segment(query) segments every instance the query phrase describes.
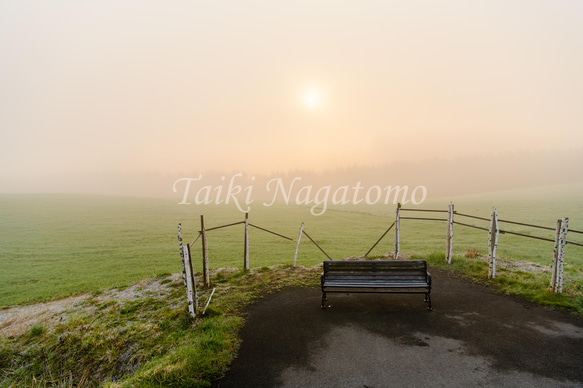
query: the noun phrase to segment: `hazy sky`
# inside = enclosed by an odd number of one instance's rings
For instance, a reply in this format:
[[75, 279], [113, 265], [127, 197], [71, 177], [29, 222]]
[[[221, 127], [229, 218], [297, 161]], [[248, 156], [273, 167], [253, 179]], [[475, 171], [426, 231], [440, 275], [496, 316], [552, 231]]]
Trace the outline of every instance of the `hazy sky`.
[[583, 2], [579, 1], [241, 1], [0, 1], [0, 175], [94, 172], [166, 172], [222, 170], [262, 173], [299, 168], [320, 170], [348, 165], [374, 165], [393, 162], [506, 152], [583, 148]]

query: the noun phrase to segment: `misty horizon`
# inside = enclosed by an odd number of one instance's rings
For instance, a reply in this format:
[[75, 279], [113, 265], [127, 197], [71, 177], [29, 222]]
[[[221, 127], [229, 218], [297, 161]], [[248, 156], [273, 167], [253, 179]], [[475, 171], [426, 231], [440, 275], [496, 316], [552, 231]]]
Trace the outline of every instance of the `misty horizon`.
[[192, 181], [190, 199], [204, 186], [223, 187], [223, 198], [230, 180], [243, 188], [252, 186], [253, 198], [268, 199], [273, 197], [273, 192], [265, 191], [269, 180], [280, 179], [288, 188], [296, 178], [295, 189], [309, 185], [313, 186], [313, 191], [328, 185], [334, 190], [342, 186], [353, 186], [360, 184], [367, 188], [374, 186], [382, 188], [408, 187], [409, 192], [422, 185], [426, 190], [426, 198], [436, 198], [533, 187], [583, 182], [583, 171], [564, 169], [564, 165], [583, 165], [583, 152], [574, 150], [569, 152], [525, 153], [510, 153], [497, 155], [493, 157], [464, 157], [447, 160], [443, 159], [426, 162], [395, 163], [378, 166], [364, 166], [340, 167], [333, 170], [320, 172], [297, 169], [271, 174], [254, 174], [243, 171], [198, 171], [167, 173], [153, 172], [147, 173], [115, 172], [103, 173], [53, 174], [24, 177], [0, 178], [0, 193], [54, 193], [116, 195], [158, 197], [171, 197], [181, 201], [186, 187], [178, 181], [189, 177]]

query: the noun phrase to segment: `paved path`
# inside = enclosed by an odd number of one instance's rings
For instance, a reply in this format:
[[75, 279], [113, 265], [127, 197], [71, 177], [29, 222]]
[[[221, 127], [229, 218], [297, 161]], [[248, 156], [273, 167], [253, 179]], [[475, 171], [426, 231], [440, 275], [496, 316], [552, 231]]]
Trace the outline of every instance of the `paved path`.
[[289, 289], [266, 297], [248, 308], [247, 323], [241, 331], [242, 346], [227, 375], [215, 383], [215, 387], [259, 388], [264, 387], [375, 387], [464, 387], [473, 386], [496, 387], [583, 387], [583, 320], [564, 313], [548, 310], [514, 298], [497, 294], [488, 288], [459, 278], [449, 272], [431, 269], [433, 280], [432, 300], [434, 311], [428, 313], [422, 295], [328, 294], [328, 303], [332, 307], [324, 311], [320, 309], [320, 289]]

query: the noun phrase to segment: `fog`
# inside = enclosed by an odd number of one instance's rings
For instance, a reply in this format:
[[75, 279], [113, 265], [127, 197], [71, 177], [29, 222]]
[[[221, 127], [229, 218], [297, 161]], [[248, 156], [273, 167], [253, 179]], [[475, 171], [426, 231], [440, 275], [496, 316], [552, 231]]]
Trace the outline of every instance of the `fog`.
[[237, 173], [256, 178], [255, 185], [263, 187], [268, 178], [301, 176], [305, 183], [345, 185], [425, 185], [432, 196], [581, 181], [583, 76], [583, 6], [578, 2], [528, 1], [504, 2], [480, 1], [414, 2], [381, 1], [207, 2], [140, 2], [8, 1], [0, 3], [0, 192], [54, 192], [170, 196], [176, 179], [201, 175], [217, 184]]

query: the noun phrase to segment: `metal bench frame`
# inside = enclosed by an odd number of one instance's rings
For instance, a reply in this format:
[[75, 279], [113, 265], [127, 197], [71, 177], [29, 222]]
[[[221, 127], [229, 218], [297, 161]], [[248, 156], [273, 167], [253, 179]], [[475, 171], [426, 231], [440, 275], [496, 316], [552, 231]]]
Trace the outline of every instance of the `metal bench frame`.
[[326, 308], [327, 293], [392, 293], [425, 294], [425, 301], [428, 305], [428, 310], [432, 310], [430, 295], [431, 287], [431, 276], [427, 271], [427, 264], [425, 260], [388, 260], [382, 261], [372, 260], [334, 261], [323, 261], [323, 272], [321, 276], [322, 302], [322, 309]]

